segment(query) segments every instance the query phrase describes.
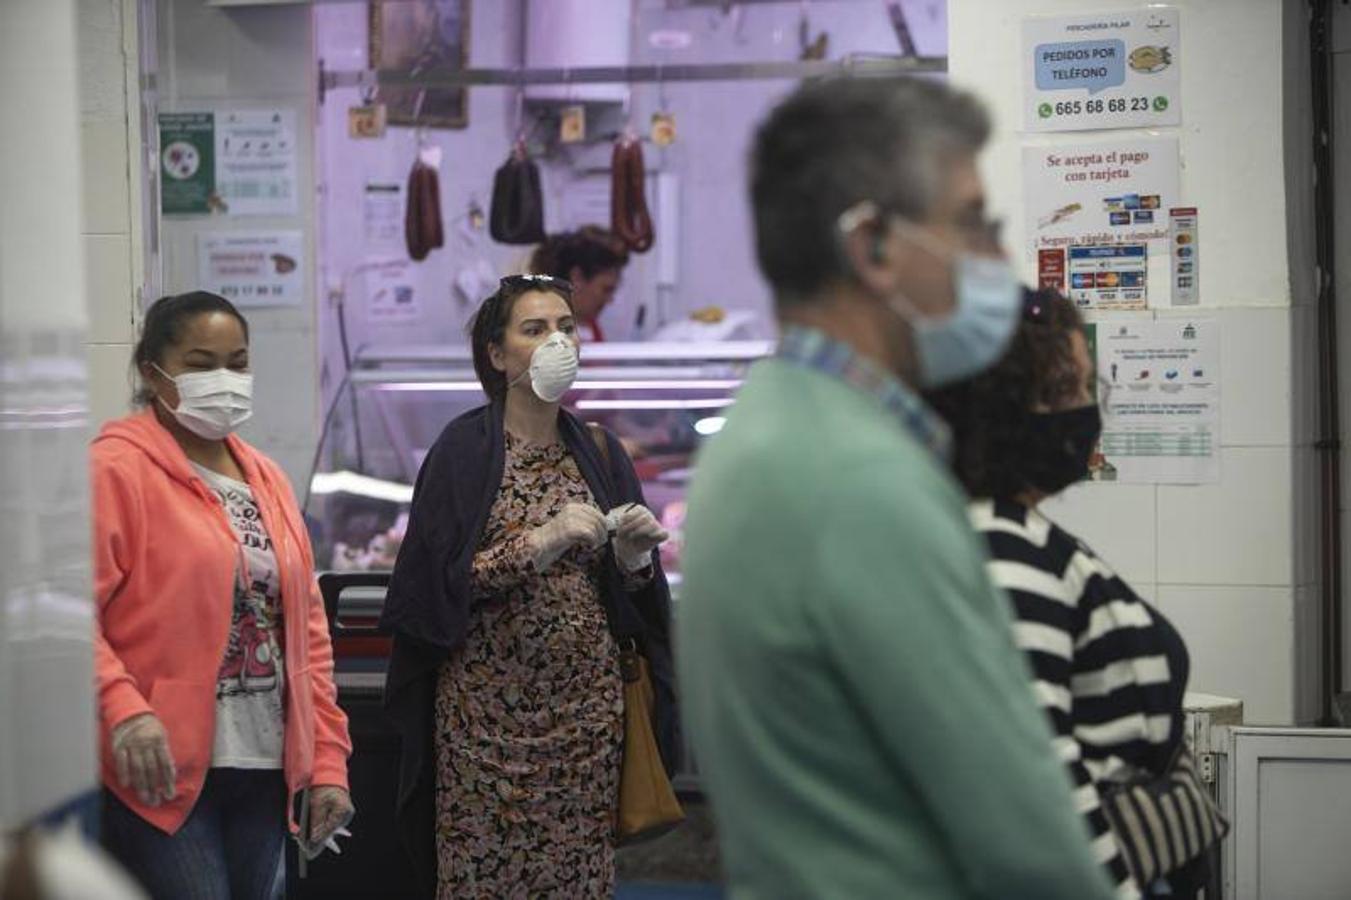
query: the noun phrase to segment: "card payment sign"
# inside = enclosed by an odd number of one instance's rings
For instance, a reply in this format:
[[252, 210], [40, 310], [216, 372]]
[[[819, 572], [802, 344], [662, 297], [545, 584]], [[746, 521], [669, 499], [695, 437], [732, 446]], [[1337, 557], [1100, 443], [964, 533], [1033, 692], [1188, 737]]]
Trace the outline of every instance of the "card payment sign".
[[1144, 244], [1071, 247], [1068, 253], [1069, 295], [1082, 310], [1136, 310], [1148, 308], [1147, 278], [1147, 248]]

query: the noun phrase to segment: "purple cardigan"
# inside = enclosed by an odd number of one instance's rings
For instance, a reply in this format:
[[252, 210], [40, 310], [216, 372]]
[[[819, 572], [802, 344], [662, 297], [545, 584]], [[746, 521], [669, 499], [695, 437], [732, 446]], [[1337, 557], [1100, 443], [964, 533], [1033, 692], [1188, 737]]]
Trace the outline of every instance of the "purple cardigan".
[[[433, 698], [438, 667], [464, 643], [472, 601], [470, 585], [472, 562], [502, 481], [505, 464], [505, 440], [501, 405], [491, 403], [451, 421], [427, 455], [417, 479], [406, 536], [395, 564], [380, 625], [395, 634], [383, 702], [402, 741], [397, 805], [401, 839], [429, 896], [435, 892], [436, 877], [434, 837]], [[635, 637], [650, 661], [656, 697], [656, 738], [668, 772], [677, 766], [680, 743], [670, 646], [670, 594], [657, 552], [653, 554], [654, 576], [647, 586], [633, 593], [626, 590], [611, 549], [607, 547], [601, 581], [602, 600], [611, 632], [618, 638]], [[612, 466], [608, 469], [586, 427], [568, 411], [559, 411], [559, 432], [601, 509], [629, 502], [644, 503], [643, 491], [628, 456], [615, 436], [606, 432]]]

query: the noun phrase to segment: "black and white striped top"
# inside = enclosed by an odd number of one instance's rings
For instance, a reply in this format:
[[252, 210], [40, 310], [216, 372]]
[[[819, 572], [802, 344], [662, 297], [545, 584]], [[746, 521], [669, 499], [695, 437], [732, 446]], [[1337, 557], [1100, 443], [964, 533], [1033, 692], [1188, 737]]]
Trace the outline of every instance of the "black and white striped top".
[[1182, 700], [1188, 665], [1185, 649], [1173, 628], [1088, 548], [1035, 510], [1010, 501], [981, 501], [972, 506], [973, 525], [989, 542], [991, 579], [1011, 596], [1015, 617], [1015, 642], [1029, 655], [1037, 698], [1052, 722], [1056, 749], [1072, 773], [1077, 806], [1088, 822], [1097, 858], [1107, 868], [1122, 897], [1139, 896], [1099, 802], [1098, 784], [1124, 765], [1161, 773], [1182, 733]]

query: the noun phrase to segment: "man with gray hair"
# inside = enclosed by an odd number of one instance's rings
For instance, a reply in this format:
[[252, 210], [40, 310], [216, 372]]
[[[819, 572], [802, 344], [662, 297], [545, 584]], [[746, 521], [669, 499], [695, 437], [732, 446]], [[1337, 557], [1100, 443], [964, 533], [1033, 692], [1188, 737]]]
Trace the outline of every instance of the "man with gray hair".
[[917, 392], [974, 374], [998, 360], [1020, 313], [1020, 290], [986, 215], [975, 157], [988, 136], [987, 117], [973, 98], [932, 81], [833, 80], [804, 86], [775, 109], [760, 129], [753, 149], [751, 194], [760, 267], [773, 289], [783, 334], [777, 355], [753, 368], [724, 427], [699, 459], [689, 501], [677, 647], [686, 722], [720, 829], [732, 898], [1017, 898], [1094, 900], [1112, 893], [1092, 854], [1020, 652], [1013, 646], [1007, 601], [986, 579], [982, 546], [967, 524], [964, 497], [946, 469], [949, 434]]

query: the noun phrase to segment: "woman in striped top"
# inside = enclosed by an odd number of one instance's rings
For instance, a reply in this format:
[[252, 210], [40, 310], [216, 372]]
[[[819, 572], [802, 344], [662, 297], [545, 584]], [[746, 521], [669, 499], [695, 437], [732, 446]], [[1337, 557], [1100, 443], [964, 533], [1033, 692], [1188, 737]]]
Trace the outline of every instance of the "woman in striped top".
[[[1100, 430], [1097, 376], [1086, 344], [1081, 318], [1072, 303], [1056, 294], [1026, 292], [1023, 321], [1002, 363], [974, 379], [936, 393], [929, 400], [954, 428], [956, 473], [973, 498], [973, 524], [989, 541], [991, 578], [1013, 599], [1016, 642], [1030, 658], [1038, 699], [1050, 717], [1057, 750], [1072, 774], [1078, 805], [1091, 830], [1097, 855], [1124, 897], [1140, 896], [1100, 802], [1100, 787], [1125, 766], [1162, 775], [1183, 735], [1182, 699], [1188, 674], [1188, 654], [1175, 629], [1085, 544], [1050, 521], [1038, 508], [1040, 502], [1086, 477]], [[1173, 877], [1173, 896], [1193, 895], [1205, 872], [1189, 871]]]

